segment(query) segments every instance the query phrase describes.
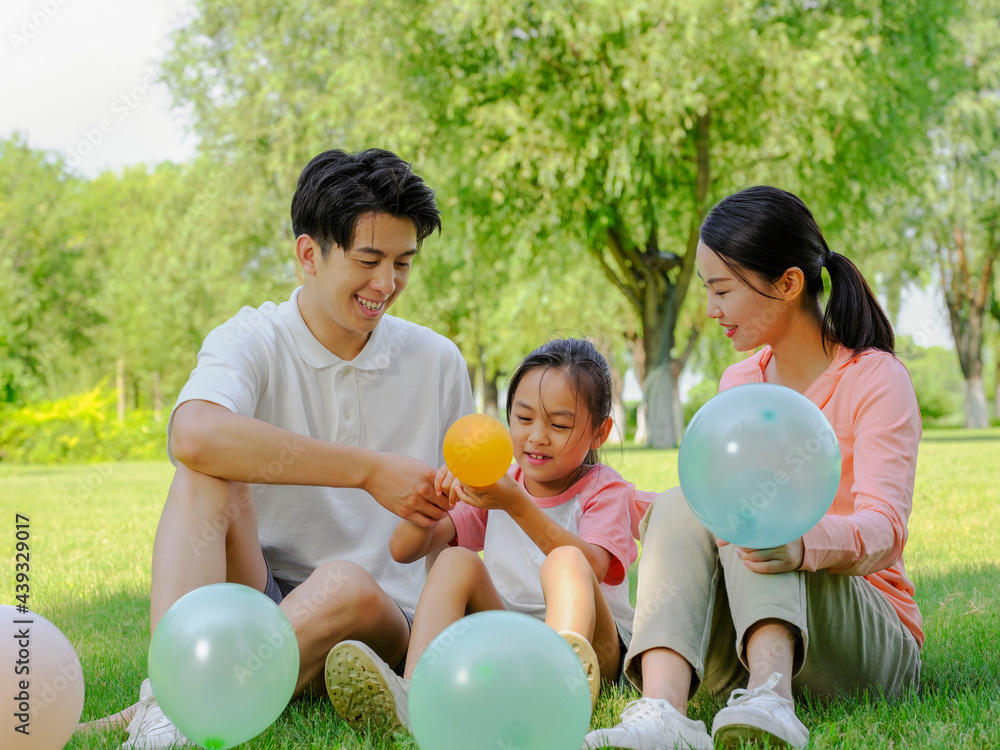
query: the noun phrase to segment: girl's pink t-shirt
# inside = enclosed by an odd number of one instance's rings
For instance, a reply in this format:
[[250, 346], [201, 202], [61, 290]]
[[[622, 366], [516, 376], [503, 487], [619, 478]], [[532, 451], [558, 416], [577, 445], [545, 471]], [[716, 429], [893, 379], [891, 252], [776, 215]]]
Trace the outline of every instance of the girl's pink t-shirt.
[[[843, 461], [840, 482], [832, 505], [817, 525], [803, 536], [804, 552], [802, 570], [864, 576], [888, 601], [922, 647], [924, 640], [921, 615], [913, 596], [915, 587], [905, 575], [902, 554], [908, 534], [907, 524], [911, 509], [921, 425], [920, 414], [910, 376], [902, 363], [889, 353], [871, 349], [855, 354], [841, 346], [829, 368], [803, 393], [822, 410], [837, 434]], [[772, 354], [768, 346], [756, 354], [728, 368], [720, 381], [720, 391], [742, 384], [766, 382], [763, 374]]]

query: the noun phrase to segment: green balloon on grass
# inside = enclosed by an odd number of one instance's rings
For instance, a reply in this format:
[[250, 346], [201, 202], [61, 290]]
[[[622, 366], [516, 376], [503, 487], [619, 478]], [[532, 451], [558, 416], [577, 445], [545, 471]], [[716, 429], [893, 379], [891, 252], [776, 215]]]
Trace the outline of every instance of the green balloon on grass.
[[496, 750], [506, 748], [522, 750], [579, 750], [589, 726], [591, 712], [590, 691], [581, 662], [566, 641], [543, 622], [525, 614], [502, 611], [476, 613], [454, 623], [437, 636], [422, 655], [413, 674], [409, 696], [409, 712], [413, 733], [420, 750]]
[[760, 383], [731, 387], [711, 399], [697, 412], [684, 433], [678, 455], [679, 484], [692, 511], [710, 532], [730, 543], [752, 549], [765, 549], [789, 543], [809, 531], [830, 507], [839, 484], [842, 461], [835, 430], [820, 409], [804, 395], [784, 386]]
[[269, 727], [288, 705], [298, 679], [299, 653], [294, 631], [285, 615], [271, 599], [250, 587], [224, 582], [195, 589], [174, 603], [161, 619], [149, 644], [148, 667], [152, 690], [164, 713], [188, 739], [210, 750], [224, 750], [251, 739]]

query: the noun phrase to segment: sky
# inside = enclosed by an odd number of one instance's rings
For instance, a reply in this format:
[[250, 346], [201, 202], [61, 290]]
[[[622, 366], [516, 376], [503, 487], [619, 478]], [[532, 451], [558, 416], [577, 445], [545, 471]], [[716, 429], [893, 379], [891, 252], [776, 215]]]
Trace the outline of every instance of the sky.
[[[158, 82], [159, 66], [169, 49], [169, 34], [193, 14], [191, 0], [4, 0], [0, 16], [0, 139], [20, 130], [30, 147], [60, 152], [75, 171], [87, 177], [135, 163], [153, 164], [166, 160], [183, 162], [193, 155], [197, 142], [183, 108], [174, 108], [167, 86]], [[912, 335], [922, 346], [952, 346], [952, 341], [940, 290], [906, 289], [897, 333]]]
[[174, 110], [166, 85], [157, 82], [161, 62], [169, 48], [169, 33], [192, 14], [190, 0], [5, 0], [0, 15], [0, 138], [20, 130], [30, 147], [61, 152], [76, 172], [89, 177], [136, 162], [184, 161], [193, 154], [197, 141], [182, 110]]

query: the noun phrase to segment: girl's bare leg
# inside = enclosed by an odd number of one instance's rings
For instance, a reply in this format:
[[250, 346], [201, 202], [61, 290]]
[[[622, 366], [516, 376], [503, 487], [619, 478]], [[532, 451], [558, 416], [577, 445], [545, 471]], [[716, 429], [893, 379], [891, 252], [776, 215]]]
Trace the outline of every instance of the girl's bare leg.
[[546, 605], [546, 623], [558, 632], [571, 631], [581, 635], [589, 641], [597, 654], [602, 678], [611, 681], [617, 681], [621, 654], [618, 633], [612, 613], [589, 562], [578, 548], [571, 546], [557, 547], [549, 553], [541, 568], [541, 583]]
[[429, 573], [416, 608], [404, 673], [404, 679], [410, 679], [421, 655], [434, 638], [446, 628], [466, 615], [482, 611], [504, 609], [504, 605], [481, 558], [475, 552], [462, 548], [455, 547], [442, 550]]

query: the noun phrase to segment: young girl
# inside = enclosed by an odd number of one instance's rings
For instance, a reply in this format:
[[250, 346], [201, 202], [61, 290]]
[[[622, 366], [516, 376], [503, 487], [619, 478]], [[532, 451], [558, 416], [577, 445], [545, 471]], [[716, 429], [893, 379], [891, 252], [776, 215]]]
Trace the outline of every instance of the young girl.
[[[890, 324], [858, 269], [845, 257], [830, 251], [808, 208], [795, 195], [770, 187], [753, 187], [725, 199], [714, 208], [702, 225], [696, 263], [708, 294], [707, 316], [717, 320], [738, 351], [761, 350], [725, 371], [719, 390], [746, 383], [779, 383], [804, 394], [822, 409], [837, 433], [842, 455], [841, 483], [828, 513], [803, 537], [771, 549], [744, 549], [715, 539], [693, 516], [678, 488], [659, 496], [644, 519], [634, 635], [626, 660], [626, 673], [644, 696], [626, 707], [619, 725], [589, 733], [585, 747], [665, 749], [732, 747], [763, 741], [798, 748], [806, 744], [809, 733], [794, 714], [793, 695], [836, 696], [867, 690], [894, 698], [918, 687], [922, 621], [902, 562], [921, 429], [919, 411], [908, 372], [893, 355], [894, 339]], [[686, 718], [687, 703], [701, 682], [710, 693], [723, 694], [738, 686], [714, 721], [710, 737], [703, 722]], [[832, 294], [824, 311], [820, 306], [823, 267], [829, 272]]]
[[597, 452], [611, 431], [612, 379], [606, 360], [585, 340], [556, 340], [536, 350], [521, 363], [509, 383], [506, 411], [517, 465], [495, 484], [485, 487], [465, 487], [443, 466], [434, 485], [456, 503], [448, 516], [431, 530], [401, 521], [389, 542], [394, 559], [411, 563], [447, 545], [434, 561], [417, 604], [403, 678], [397, 677], [366, 645], [355, 641], [342, 642], [331, 651], [327, 663], [327, 690], [340, 715], [356, 729], [371, 723], [409, 726], [407, 707], [409, 680], [423, 651], [439, 632], [468, 613], [507, 608], [541, 618], [568, 641], [584, 663], [592, 705], [596, 700], [601, 680], [617, 681], [635, 613], [629, 603], [628, 570], [637, 554], [633, 528], [653, 493], [639, 493], [614, 470], [598, 462]]

